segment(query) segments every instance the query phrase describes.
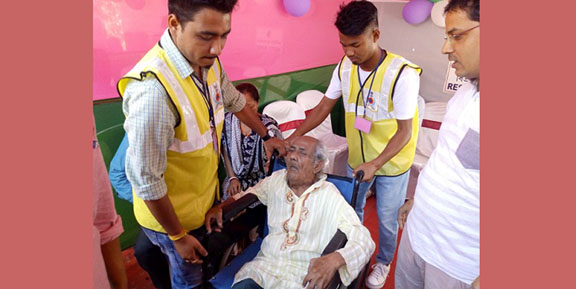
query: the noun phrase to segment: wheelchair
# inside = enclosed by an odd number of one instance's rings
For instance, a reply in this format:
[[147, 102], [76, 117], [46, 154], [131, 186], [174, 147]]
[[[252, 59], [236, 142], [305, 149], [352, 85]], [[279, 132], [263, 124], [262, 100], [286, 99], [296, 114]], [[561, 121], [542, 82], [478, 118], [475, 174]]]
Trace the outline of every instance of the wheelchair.
[[[235, 275], [244, 264], [252, 260], [258, 254], [263, 239], [267, 233], [265, 213], [259, 226], [260, 230], [260, 236], [237, 256], [224, 266], [220, 263], [220, 268], [209, 270], [207, 279], [203, 288], [229, 289], [232, 285]], [[354, 179], [328, 174], [327, 181], [332, 182], [339, 190], [348, 203], [354, 207], [356, 201], [359, 184], [364, 175], [364, 171], [359, 171]], [[249, 207], [254, 207], [254, 203], [259, 203], [258, 199], [255, 195], [247, 194], [233, 203], [223, 207], [222, 209], [224, 229], [228, 227], [230, 222], [234, 222], [238, 223], [237, 217], [239, 213], [249, 209]], [[344, 286], [337, 271], [327, 288], [333, 289], [340, 288], [362, 288], [367, 270], [369, 264], [366, 264], [355, 280], [348, 286]], [[344, 247], [347, 241], [346, 235], [342, 232], [338, 230], [323, 251], [322, 256], [326, 255]], [[274, 156], [271, 161], [270, 169], [268, 175], [274, 171], [286, 168], [284, 161]], [[258, 207], [265, 207], [261, 203]], [[231, 231], [237, 232], [240, 230], [236, 229]]]

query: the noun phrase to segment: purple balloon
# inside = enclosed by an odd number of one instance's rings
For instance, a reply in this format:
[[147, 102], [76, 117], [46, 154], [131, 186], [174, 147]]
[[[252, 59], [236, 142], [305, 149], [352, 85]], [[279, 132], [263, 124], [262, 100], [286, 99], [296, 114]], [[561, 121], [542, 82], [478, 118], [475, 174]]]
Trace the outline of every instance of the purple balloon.
[[305, 15], [309, 10], [310, 6], [310, 0], [283, 0], [284, 6], [286, 10], [290, 15], [298, 17]]
[[411, 24], [418, 24], [423, 22], [430, 16], [432, 8], [433, 8], [434, 4], [428, 0], [412, 0], [406, 4], [403, 8], [403, 17], [405, 21]]

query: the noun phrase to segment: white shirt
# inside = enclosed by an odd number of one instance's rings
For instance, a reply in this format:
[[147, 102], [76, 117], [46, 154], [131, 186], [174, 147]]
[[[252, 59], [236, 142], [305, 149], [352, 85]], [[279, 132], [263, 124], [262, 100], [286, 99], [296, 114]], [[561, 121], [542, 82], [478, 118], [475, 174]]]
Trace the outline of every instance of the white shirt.
[[[281, 170], [274, 173], [246, 191], [255, 194], [263, 204], [267, 205], [269, 234], [264, 238], [260, 251], [254, 260], [244, 265], [235, 276], [234, 283], [250, 278], [264, 288], [296, 288], [301, 289], [303, 280], [307, 272], [310, 259], [319, 257], [335, 233], [339, 229], [346, 235], [348, 240], [345, 247], [336, 251], [341, 254], [346, 264], [338, 269], [342, 282], [348, 284], [354, 280], [360, 271], [369, 260], [375, 247], [369, 232], [361, 223], [353, 208], [346, 201], [335, 186], [331, 183], [326, 181], [326, 175], [307, 189], [300, 197], [296, 196], [288, 186], [286, 179], [286, 170]], [[293, 244], [289, 244], [289, 238], [296, 236], [297, 241]]]
[[[394, 112], [396, 119], [402, 120], [411, 119], [414, 117], [418, 103], [418, 97], [420, 82], [420, 77], [418, 72], [414, 69], [406, 67], [402, 72], [398, 78], [395, 91], [393, 98]], [[329, 86], [325, 94], [329, 99], [337, 99], [342, 96], [341, 83], [339, 76], [339, 65], [337, 65], [333, 72], [332, 78]], [[360, 67], [359, 72], [360, 81], [364, 83], [372, 71], [365, 71]]]
[[407, 228], [413, 250], [428, 263], [440, 269], [452, 277], [470, 285], [479, 274], [479, 238], [480, 190], [479, 186], [480, 168], [480, 94], [474, 84], [467, 83], [462, 86], [448, 103], [446, 113], [439, 134], [437, 146], [419, 177], [415, 193], [414, 206], [408, 217]]

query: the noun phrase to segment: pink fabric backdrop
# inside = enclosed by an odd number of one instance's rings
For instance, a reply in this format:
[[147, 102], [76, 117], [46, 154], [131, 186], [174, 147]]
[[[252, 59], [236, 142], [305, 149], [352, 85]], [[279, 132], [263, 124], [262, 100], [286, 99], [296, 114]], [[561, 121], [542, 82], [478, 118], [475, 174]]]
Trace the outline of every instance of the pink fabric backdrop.
[[[336, 63], [343, 55], [338, 39], [337, 30], [333, 25], [340, 3], [350, 0], [311, 0], [310, 10], [303, 17], [294, 17], [287, 13], [281, 0], [240, 0], [232, 15], [232, 30], [221, 58], [225, 69], [232, 80], [245, 79], [294, 71]], [[131, 68], [160, 37], [166, 27], [167, 11], [167, 0], [93, 0], [93, 22], [94, 100], [117, 97], [115, 85], [118, 79]]]

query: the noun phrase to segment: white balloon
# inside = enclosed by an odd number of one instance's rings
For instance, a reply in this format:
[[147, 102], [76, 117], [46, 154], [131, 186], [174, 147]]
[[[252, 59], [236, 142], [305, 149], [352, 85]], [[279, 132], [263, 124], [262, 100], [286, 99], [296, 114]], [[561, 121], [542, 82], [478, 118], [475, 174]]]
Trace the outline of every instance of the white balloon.
[[440, 27], [445, 27], [445, 20], [444, 9], [446, 5], [447, 5], [449, 1], [447, 0], [443, 0], [435, 3], [431, 11], [431, 18], [434, 24]]

